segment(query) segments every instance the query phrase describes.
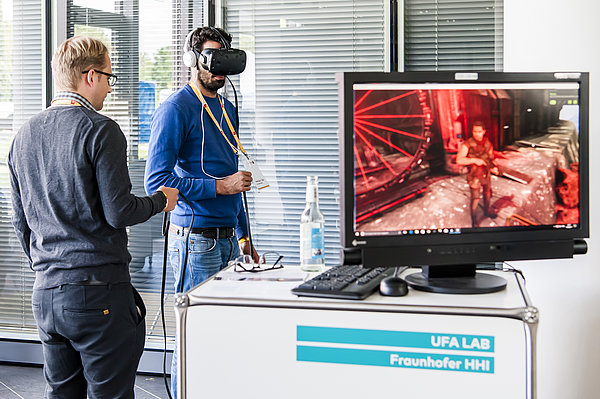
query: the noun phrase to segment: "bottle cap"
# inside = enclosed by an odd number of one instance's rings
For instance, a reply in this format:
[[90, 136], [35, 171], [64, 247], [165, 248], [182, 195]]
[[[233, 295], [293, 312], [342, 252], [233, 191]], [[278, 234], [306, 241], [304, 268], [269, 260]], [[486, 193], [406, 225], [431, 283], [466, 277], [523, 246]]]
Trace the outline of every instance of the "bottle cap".
[[306, 197], [306, 202], [316, 202], [318, 199], [318, 176], [307, 176]]

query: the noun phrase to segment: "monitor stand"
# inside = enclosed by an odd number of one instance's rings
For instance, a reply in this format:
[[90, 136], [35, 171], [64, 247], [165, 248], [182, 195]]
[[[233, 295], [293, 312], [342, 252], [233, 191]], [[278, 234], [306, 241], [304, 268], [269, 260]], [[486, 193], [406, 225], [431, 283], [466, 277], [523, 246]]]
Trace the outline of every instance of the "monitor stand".
[[411, 288], [429, 292], [448, 294], [479, 294], [496, 292], [505, 289], [507, 283], [505, 279], [501, 277], [476, 271], [476, 264], [467, 264], [465, 265], [435, 266], [422, 266], [422, 273], [415, 273], [404, 277]]

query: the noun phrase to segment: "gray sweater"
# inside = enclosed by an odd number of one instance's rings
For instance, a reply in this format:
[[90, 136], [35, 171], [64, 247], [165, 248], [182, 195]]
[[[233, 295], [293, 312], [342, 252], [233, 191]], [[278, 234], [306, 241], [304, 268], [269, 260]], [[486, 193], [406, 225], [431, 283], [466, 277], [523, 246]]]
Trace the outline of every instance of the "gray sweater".
[[94, 280], [108, 283], [129, 282], [130, 278], [128, 267], [131, 257], [127, 249], [126, 227], [145, 221], [162, 210], [166, 204], [166, 197], [159, 191], [145, 198], [132, 195], [126, 155], [126, 140], [117, 123], [111, 119], [83, 106], [52, 106], [29, 120], [19, 131], [13, 141], [8, 158], [12, 193], [12, 221], [18, 237], [36, 275], [34, 288], [39, 289]]

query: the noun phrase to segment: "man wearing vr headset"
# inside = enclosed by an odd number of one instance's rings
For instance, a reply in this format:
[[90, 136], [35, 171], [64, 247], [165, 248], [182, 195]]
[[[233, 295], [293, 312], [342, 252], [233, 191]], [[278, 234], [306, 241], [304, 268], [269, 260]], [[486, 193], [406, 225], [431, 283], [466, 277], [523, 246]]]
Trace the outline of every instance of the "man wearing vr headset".
[[[163, 185], [178, 188], [183, 198], [187, 198], [189, 204], [179, 201], [171, 216], [168, 241], [169, 262], [175, 275], [175, 291], [187, 291], [224, 268], [228, 262], [243, 253], [252, 255], [254, 261], [258, 263], [258, 253], [249, 247], [248, 228], [241, 193], [250, 190], [252, 175], [247, 171], [238, 171], [238, 153], [242, 148], [237, 137], [235, 107], [217, 92], [225, 85], [226, 75], [241, 73], [245, 66], [245, 55], [243, 51], [230, 48], [231, 36], [222, 29], [210, 27], [201, 27], [190, 32], [185, 40], [183, 61], [191, 70], [191, 81], [169, 97], [155, 112], [152, 118], [150, 143], [145, 175], [146, 191], [151, 192]], [[173, 393], [176, 398], [176, 356], [173, 356], [171, 379]]]

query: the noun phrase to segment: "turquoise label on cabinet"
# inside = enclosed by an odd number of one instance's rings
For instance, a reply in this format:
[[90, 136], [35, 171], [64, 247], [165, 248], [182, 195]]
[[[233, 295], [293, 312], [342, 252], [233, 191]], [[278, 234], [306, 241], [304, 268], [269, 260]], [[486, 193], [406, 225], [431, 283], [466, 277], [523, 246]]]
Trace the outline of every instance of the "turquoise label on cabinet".
[[[494, 357], [463, 354], [454, 354], [458, 351], [494, 353], [494, 337], [486, 335], [452, 334], [419, 332], [306, 326], [297, 326], [297, 361], [364, 365], [469, 372], [480, 373], [494, 373]], [[370, 347], [414, 348], [416, 351], [368, 348]]]

